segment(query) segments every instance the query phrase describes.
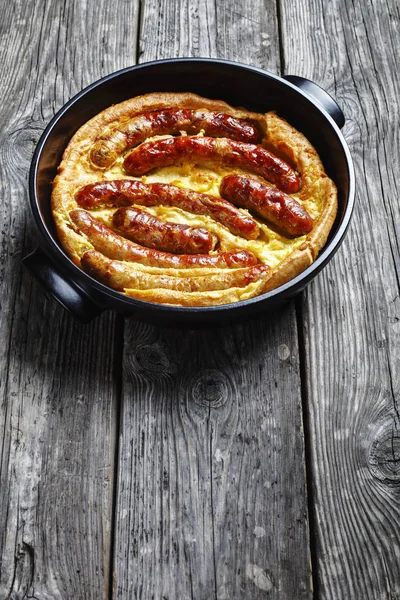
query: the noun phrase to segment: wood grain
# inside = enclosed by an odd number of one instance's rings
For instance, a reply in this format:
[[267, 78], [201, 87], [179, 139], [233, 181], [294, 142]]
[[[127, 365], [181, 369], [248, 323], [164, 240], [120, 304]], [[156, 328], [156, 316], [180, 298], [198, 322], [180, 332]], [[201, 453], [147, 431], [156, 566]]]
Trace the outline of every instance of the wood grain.
[[116, 68], [125, 66], [136, 59], [131, 50], [137, 21], [137, 4], [124, 3], [110, 15], [110, 4], [104, 3], [38, 1], [34, 3], [2, 3], [0, 10], [0, 56], [3, 75], [0, 81], [1, 110], [0, 179], [2, 183], [0, 266], [0, 340], [0, 599], [39, 598], [43, 600], [99, 599], [108, 595], [118, 380], [114, 372], [116, 319], [105, 314], [91, 327], [78, 326], [21, 268], [19, 259], [37, 245], [37, 236], [29, 209], [27, 194], [27, 175], [34, 146], [47, 122], [58, 108], [85, 85]]
[[[123, 398], [121, 409], [120, 466], [118, 478], [115, 549], [115, 598], [214, 599], [310, 598], [310, 570], [299, 364], [294, 302], [269, 319], [264, 317], [246, 325], [199, 332], [162, 329], [128, 320], [125, 331]], [[158, 2], [148, 0], [142, 6], [139, 54], [141, 61], [177, 56], [215, 56], [231, 58], [276, 71], [279, 60], [275, 5], [269, 2], [264, 6], [257, 2], [242, 3]]]
[[118, 490], [116, 556], [116, 596], [146, 598], [261, 598], [266, 597], [309, 598], [307, 521], [303, 472], [303, 444], [299, 398], [296, 330], [292, 306], [279, 315], [279, 335], [272, 321], [263, 318], [246, 325], [201, 332], [159, 329], [129, 321], [125, 343], [125, 377], [123, 395], [119, 486]]
[[334, 95], [343, 106], [347, 119], [344, 131], [355, 161], [357, 184], [356, 208], [349, 234], [334, 260], [310, 287], [305, 297], [303, 317], [306, 348], [306, 371], [313, 467], [313, 499], [315, 507], [318, 597], [331, 600], [400, 598], [400, 386], [399, 211], [399, 185], [395, 175], [399, 168], [399, 144], [400, 88], [397, 73], [397, 55], [400, 42], [398, 4], [388, 3], [303, 0], [297, 3], [282, 2], [282, 22], [286, 71], [314, 79]]
[[142, 5], [142, 15], [138, 55], [140, 63], [161, 58], [192, 57], [202, 57], [223, 58], [256, 66], [277, 73], [280, 67], [279, 42], [276, 4], [270, 0], [263, 4], [255, 1], [243, 2], [236, 0], [227, 3], [222, 0], [210, 1], [188, 0], [172, 3], [167, 0], [146, 0]]

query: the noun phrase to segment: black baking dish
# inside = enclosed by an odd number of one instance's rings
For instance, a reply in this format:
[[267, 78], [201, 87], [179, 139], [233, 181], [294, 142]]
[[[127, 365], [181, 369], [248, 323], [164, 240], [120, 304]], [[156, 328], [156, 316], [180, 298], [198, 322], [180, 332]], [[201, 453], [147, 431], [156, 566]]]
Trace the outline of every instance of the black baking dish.
[[[329, 95], [311, 81], [295, 76], [280, 77], [253, 67], [227, 61], [211, 59], [171, 59], [142, 64], [113, 73], [94, 83], [72, 98], [54, 117], [45, 130], [36, 148], [31, 165], [29, 187], [31, 208], [40, 234], [40, 247], [24, 258], [23, 263], [55, 298], [78, 319], [86, 323], [107, 308], [160, 324], [208, 324], [225, 322], [267, 311], [301, 291], [330, 260], [342, 241], [348, 226], [354, 205], [354, 169], [348, 148], [339, 128], [345, 123], [343, 113]], [[210, 98], [223, 100], [234, 106], [242, 106], [257, 113], [275, 110], [308, 138], [320, 155], [327, 173], [335, 182], [338, 188], [338, 214], [327, 243], [314, 263], [288, 283], [268, 293], [238, 303], [209, 307], [181, 307], [157, 304], [135, 300], [109, 288], [90, 277], [75, 265], [63, 251], [57, 238], [51, 212], [51, 185], [66, 146], [76, 130], [96, 114], [111, 105], [141, 94], [162, 91], [189, 91]]]

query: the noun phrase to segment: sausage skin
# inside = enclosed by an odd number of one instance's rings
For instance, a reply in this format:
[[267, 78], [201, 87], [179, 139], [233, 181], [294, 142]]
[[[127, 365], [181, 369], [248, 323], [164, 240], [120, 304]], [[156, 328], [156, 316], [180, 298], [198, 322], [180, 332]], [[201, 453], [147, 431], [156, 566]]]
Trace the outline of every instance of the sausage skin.
[[117, 231], [127, 238], [143, 246], [176, 254], [206, 254], [214, 249], [218, 239], [206, 229], [201, 227], [196, 227], [163, 221], [138, 208], [121, 207], [113, 214], [113, 225]]
[[243, 287], [268, 275], [271, 268], [261, 264], [255, 266], [227, 271], [223, 273], [181, 277], [147, 273], [139, 270], [132, 264], [109, 259], [99, 252], [95, 251], [86, 251], [81, 260], [81, 264], [85, 272], [112, 288], [121, 291], [128, 288], [147, 289], [167, 289], [182, 292], [198, 292], [228, 289], [232, 287]]
[[292, 236], [300, 236], [310, 232], [313, 226], [313, 220], [304, 207], [295, 199], [281, 191], [266, 185], [255, 179], [237, 174], [232, 174], [223, 178], [220, 187], [221, 196], [238, 206], [247, 208], [265, 219], [281, 228], [284, 232]]
[[261, 146], [223, 138], [199, 137], [186, 136], [145, 142], [131, 152], [124, 160], [124, 167], [127, 173], [134, 176], [140, 176], [155, 168], [187, 162], [202, 162], [213, 161], [231, 167], [241, 168], [256, 173], [274, 184], [281, 190], [287, 193], [295, 193], [299, 191], [301, 183], [300, 177], [290, 165]]
[[136, 180], [125, 179], [121, 180], [102, 181], [87, 185], [79, 189], [75, 196], [76, 202], [81, 208], [94, 209], [109, 206], [129, 206], [133, 204], [137, 204], [148, 207], [162, 205], [178, 207], [189, 212], [209, 216], [229, 229], [233, 234], [249, 239], [256, 239], [260, 232], [258, 225], [249, 215], [244, 214], [229, 202], [224, 199], [182, 188], [170, 184], [158, 183], [146, 184]]
[[219, 268], [234, 268], [252, 266], [256, 265], [258, 261], [255, 255], [248, 251], [242, 250], [223, 252], [212, 255], [204, 254], [182, 255], [176, 255], [144, 247], [122, 237], [101, 223], [89, 213], [77, 208], [69, 213], [70, 218], [80, 232], [84, 234], [95, 248], [97, 250], [109, 258], [124, 261], [136, 262], [143, 265], [168, 268], [200, 268], [204, 267]]
[[136, 146], [150, 137], [168, 134], [177, 135], [181, 130], [191, 134], [195, 134], [203, 130], [207, 136], [216, 137], [226, 137], [241, 141], [256, 143], [260, 137], [257, 128], [246, 120], [236, 118], [224, 113], [210, 111], [203, 109], [164, 109], [166, 110], [155, 111], [139, 115], [118, 126], [96, 140], [91, 149], [90, 154], [91, 161], [94, 165], [103, 169], [111, 167], [117, 159], [121, 155], [127, 150]]

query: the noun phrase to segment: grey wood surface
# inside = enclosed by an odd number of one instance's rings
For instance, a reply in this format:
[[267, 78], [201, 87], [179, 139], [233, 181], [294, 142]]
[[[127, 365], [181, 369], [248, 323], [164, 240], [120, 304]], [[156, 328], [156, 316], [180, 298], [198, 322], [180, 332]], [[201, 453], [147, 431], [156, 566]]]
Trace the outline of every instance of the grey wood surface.
[[0, 599], [37, 598], [41, 600], [97, 599], [108, 595], [111, 553], [111, 528], [119, 385], [118, 364], [120, 329], [113, 315], [105, 315], [88, 327], [77, 324], [21, 268], [20, 259], [37, 245], [37, 235], [29, 209], [27, 183], [29, 166], [35, 144], [49, 119], [70, 97], [94, 80], [135, 60], [137, 6], [126, 3], [111, 12], [109, 3], [61, 2], [51, 0], [35, 3], [14, 1], [0, 4], [0, 99], [1, 146], [0, 155], [1, 206], [0, 287], [0, 577]]
[[[16, 0], [0, 4], [0, 140], [1, 221], [0, 273], [0, 599], [72, 600], [97, 598], [181, 600], [262, 598], [352, 600], [400, 600], [400, 432], [399, 187], [399, 79], [397, 73], [400, 16], [398, 3], [355, 0], [240, 1], [156, 0], [103, 2], [41, 0], [25, 4]], [[159, 328], [106, 313], [89, 326], [78, 325], [21, 269], [20, 259], [38, 243], [28, 204], [27, 177], [34, 146], [47, 122], [68, 98], [99, 77], [136, 62], [176, 56], [209, 56], [236, 60], [275, 72], [303, 75], [324, 86], [342, 105], [347, 119], [344, 131], [355, 161], [358, 188], [355, 215], [342, 249], [299, 299], [273, 314], [248, 323], [201, 332]]]
[[265, 598], [309, 598], [310, 580], [299, 384], [298, 350], [293, 309], [289, 307], [277, 315], [273, 323], [264, 318], [243, 326], [221, 328], [210, 332], [162, 330], [129, 321], [125, 341], [125, 372], [123, 393], [120, 468], [118, 489], [115, 567], [116, 597], [164, 598]]
[[[344, 131], [355, 162], [357, 183], [356, 208], [350, 231], [341, 249], [325, 271], [308, 289], [304, 298], [302, 319], [305, 349], [308, 416], [312, 457], [312, 480], [317, 563], [314, 567], [318, 597], [331, 600], [351, 598], [400, 599], [400, 405], [399, 186], [397, 174], [400, 166], [400, 88], [397, 64], [400, 45], [399, 3], [360, 1], [355, 2], [303, 0], [299, 3], [284, 2], [282, 13], [283, 38], [291, 42], [284, 44], [285, 69], [323, 83], [342, 105], [347, 117]], [[296, 50], [305, 40], [308, 52], [299, 54]]]

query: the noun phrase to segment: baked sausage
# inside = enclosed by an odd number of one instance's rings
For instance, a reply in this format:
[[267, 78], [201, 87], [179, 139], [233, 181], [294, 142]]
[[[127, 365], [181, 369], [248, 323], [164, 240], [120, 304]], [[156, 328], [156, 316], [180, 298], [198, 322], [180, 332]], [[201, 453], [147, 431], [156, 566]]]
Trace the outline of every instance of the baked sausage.
[[133, 151], [125, 158], [124, 167], [127, 173], [134, 176], [140, 176], [155, 168], [186, 162], [204, 162], [211, 161], [223, 164], [230, 167], [236, 167], [251, 171], [263, 177], [287, 193], [295, 193], [299, 191], [301, 182], [300, 177], [290, 165], [261, 146], [223, 138], [199, 137], [184, 136], [173, 138], [162, 139], [145, 142]]
[[140, 209], [128, 207], [121, 207], [113, 214], [113, 225], [115, 229], [125, 237], [137, 243], [147, 247], [177, 254], [206, 254], [213, 250], [218, 240], [216, 236], [211, 234], [207, 229], [200, 227], [196, 227], [163, 221]]
[[203, 254], [183, 255], [175, 255], [143, 247], [117, 234], [94, 218], [91, 214], [83, 210], [77, 209], [69, 213], [70, 218], [80, 232], [84, 234], [95, 249], [112, 259], [135, 262], [149, 266], [181, 269], [186, 268], [200, 268], [204, 267], [219, 268], [236, 268], [256, 265], [258, 261], [255, 255], [249, 251], [239, 250], [219, 253], [212, 255]]
[[238, 206], [247, 208], [252, 211], [281, 228], [285, 232], [292, 236], [299, 236], [310, 232], [313, 226], [313, 220], [304, 207], [295, 199], [281, 191], [266, 185], [255, 179], [237, 174], [233, 174], [224, 177], [220, 186], [220, 192], [223, 197]]
[[159, 111], [155, 111], [139, 115], [116, 127], [95, 141], [90, 152], [91, 162], [96, 166], [104, 169], [111, 167], [120, 155], [130, 148], [134, 147], [150, 137], [168, 134], [178, 135], [181, 130], [191, 134], [195, 134], [203, 130], [207, 136], [216, 137], [226, 137], [237, 140], [255, 143], [259, 140], [259, 133], [256, 127], [247, 121], [233, 117], [225, 113], [209, 111], [204, 109], [166, 109]]
[[99, 252], [95, 251], [88, 251], [83, 255], [81, 262], [83, 269], [90, 275], [112, 288], [121, 291], [125, 289], [167, 289], [182, 292], [196, 292], [220, 290], [228, 289], [232, 287], [243, 287], [268, 275], [271, 268], [261, 264], [251, 267], [231, 270], [227, 270], [222, 273], [183, 277], [148, 273], [140, 270], [133, 264], [108, 259]]
[[243, 213], [226, 200], [169, 184], [159, 183], [146, 184], [136, 180], [123, 179], [121, 180], [103, 181], [87, 185], [79, 189], [75, 196], [76, 201], [79, 206], [86, 209], [94, 209], [109, 206], [128, 206], [135, 204], [146, 206], [153, 206], [164, 205], [178, 207], [189, 212], [209, 216], [229, 229], [234, 235], [238, 235], [247, 239], [257, 239], [260, 231], [257, 223], [249, 216]]

